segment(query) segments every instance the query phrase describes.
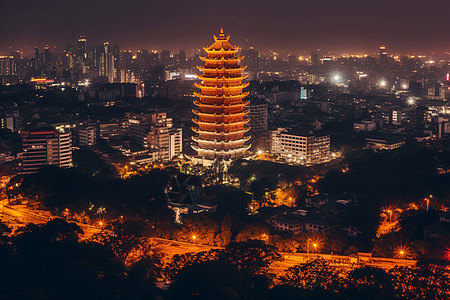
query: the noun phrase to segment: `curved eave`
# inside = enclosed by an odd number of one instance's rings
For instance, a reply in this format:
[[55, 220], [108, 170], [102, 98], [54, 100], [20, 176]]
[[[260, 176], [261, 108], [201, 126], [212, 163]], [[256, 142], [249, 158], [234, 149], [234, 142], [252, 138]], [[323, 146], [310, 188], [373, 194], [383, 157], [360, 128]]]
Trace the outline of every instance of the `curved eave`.
[[[235, 98], [236, 99], [240, 98], [244, 98], [249, 95], [249, 92], [245, 92], [237, 95], [227, 95], [229, 96], [223, 95], [212, 96], [210, 95], [204, 95], [200, 93], [196, 92], [194, 92], [194, 95], [199, 98], [218, 99], [216, 98], [227, 99], [231, 99]], [[247, 101], [245, 102], [249, 103], [249, 101]]]
[[203, 66], [196, 66], [197, 68], [198, 69], [203, 72], [206, 70], [209, 71], [215, 71], [217, 72], [222, 71], [220, 72], [229, 71], [242, 71], [246, 69], [248, 67], [246, 66], [242, 66], [235, 68], [228, 68], [224, 67], [220, 68], [206, 68]]
[[199, 56], [200, 59], [205, 62], [238, 62], [244, 58], [243, 56], [239, 57], [231, 58], [219, 57], [221, 58], [212, 58], [201, 56]]
[[204, 89], [210, 89], [208, 90], [217, 89], [223, 90], [226, 89], [243, 89], [249, 86], [249, 83], [245, 83], [237, 86], [223, 86], [219, 87], [215, 86], [208, 86], [197, 83], [194, 83], [194, 84], [197, 88]]
[[216, 108], [223, 108], [221, 109], [228, 108], [243, 107], [247, 106], [250, 102], [251, 101], [247, 101], [240, 103], [227, 105], [221, 104], [223, 105], [205, 104], [198, 101], [194, 101], [193, 104], [199, 107]]
[[192, 111], [195, 115], [202, 116], [219, 117], [229, 117], [240, 116], [244, 116], [248, 114], [249, 114], [250, 110], [247, 110], [239, 113], [223, 114], [216, 114], [204, 113], [193, 109]]
[[241, 139], [229, 141], [224, 141], [216, 140], [212, 141], [208, 140], [204, 140], [197, 137], [192, 137], [192, 141], [193, 140], [198, 143], [207, 143], [225, 145], [229, 145], [239, 143], [244, 143], [250, 140], [250, 138], [252, 137], [248, 136]]
[[230, 81], [239, 80], [243, 80], [249, 77], [247, 76], [249, 75], [245, 75], [237, 77], [205, 77], [201, 75], [197, 75], [197, 78], [203, 81]]
[[246, 151], [249, 149], [250, 149], [251, 145], [247, 145], [243, 147], [235, 149], [225, 150], [218, 150], [208, 149], [204, 149], [195, 145], [191, 145], [191, 146], [195, 151], [199, 151], [208, 152], [214, 154], [229, 154]]
[[242, 124], [247, 124], [250, 120], [250, 118], [245, 119], [241, 121], [235, 122], [223, 123], [225, 122], [217, 123], [205, 122], [194, 118], [195, 119], [192, 119], [193, 122], [198, 125], [201, 124], [206, 125], [219, 127], [226, 126], [230, 126]]
[[242, 130], [233, 131], [227, 132], [214, 132], [201, 130], [195, 127], [191, 127], [192, 131], [193, 131], [198, 134], [206, 134], [215, 135], [219, 137], [220, 137], [237, 134], [243, 134], [248, 132], [251, 128], [252, 127], [247, 127]]
[[211, 46], [209, 47], [203, 47], [204, 51], [208, 53], [216, 54], [223, 53], [235, 53], [239, 51], [239, 48], [229, 49], [224, 49], [223, 47], [219, 49], [212, 48]]

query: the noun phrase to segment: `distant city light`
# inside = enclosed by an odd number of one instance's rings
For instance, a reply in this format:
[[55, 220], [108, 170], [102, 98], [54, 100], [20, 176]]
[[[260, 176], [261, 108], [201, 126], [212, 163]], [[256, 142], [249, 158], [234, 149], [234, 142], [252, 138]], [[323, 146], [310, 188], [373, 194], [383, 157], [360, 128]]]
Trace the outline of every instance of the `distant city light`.
[[337, 83], [341, 82], [342, 78], [340, 74], [334, 74], [332, 78], [335, 83]]
[[416, 103], [414, 98], [413, 97], [409, 97], [407, 100], [407, 103], [410, 105], [414, 105]]
[[382, 80], [379, 82], [379, 86], [384, 88], [385, 86], [386, 88], [387, 84], [386, 80]]

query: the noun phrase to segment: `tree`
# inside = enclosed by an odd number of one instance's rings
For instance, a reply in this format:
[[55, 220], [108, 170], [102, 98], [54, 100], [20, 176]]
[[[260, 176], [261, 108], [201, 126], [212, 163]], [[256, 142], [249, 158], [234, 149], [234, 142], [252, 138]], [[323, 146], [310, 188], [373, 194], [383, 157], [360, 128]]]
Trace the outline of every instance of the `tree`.
[[394, 292], [392, 283], [388, 274], [384, 270], [370, 267], [362, 267], [354, 270], [349, 273], [347, 278], [348, 282], [347, 288], [342, 290], [342, 293], [346, 294], [346, 298], [351, 299], [394, 299]]
[[245, 276], [236, 266], [231, 265], [224, 261], [207, 261], [185, 267], [175, 278], [169, 290], [174, 300], [175, 299], [248, 299], [249, 289]]
[[313, 290], [318, 289], [333, 291], [337, 291], [344, 284], [343, 275], [344, 275], [342, 271], [329, 265], [328, 261], [321, 259], [315, 259], [305, 264], [294, 266], [287, 269], [284, 275], [279, 278], [281, 284], [285, 284], [300, 288]]
[[421, 265], [413, 267], [395, 267], [389, 271], [397, 298], [402, 299], [449, 299], [450, 295], [450, 270], [448, 270], [447, 266], [441, 266], [429, 264], [430, 265]]
[[227, 213], [224, 217], [221, 223], [220, 232], [216, 235], [215, 240], [215, 245], [220, 246], [218, 247], [223, 247], [227, 246], [230, 242], [232, 234], [231, 228], [232, 226], [232, 221], [231, 216]]
[[232, 242], [225, 249], [218, 252], [218, 258], [234, 265], [248, 274], [254, 275], [257, 274], [264, 274], [273, 262], [282, 260], [282, 258], [275, 247], [260, 240], [249, 240], [245, 242]]
[[183, 225], [175, 232], [173, 237], [177, 240], [182, 241], [199, 243], [200, 244], [210, 245], [215, 246], [215, 238], [220, 228], [218, 223], [208, 215], [202, 214], [203, 215], [190, 216], [186, 216], [183, 220]]
[[139, 261], [140, 257], [144, 253], [149, 251], [148, 247], [148, 226], [143, 221], [136, 219], [132, 219], [128, 220], [116, 221], [109, 225], [106, 230], [102, 231], [94, 237], [94, 239], [112, 249], [119, 261], [125, 265], [130, 265], [134, 262]]
[[235, 239], [238, 242], [242, 242], [250, 240], [257, 239], [266, 241], [269, 237], [270, 232], [267, 225], [266, 224], [258, 223], [250, 223], [238, 233]]
[[218, 259], [218, 253], [215, 249], [210, 251], [203, 251], [196, 253], [187, 253], [179, 255], [174, 255], [171, 260], [164, 268], [163, 272], [165, 277], [170, 280], [173, 280], [179, 272], [185, 268], [189, 267], [193, 265], [209, 261], [213, 261]]

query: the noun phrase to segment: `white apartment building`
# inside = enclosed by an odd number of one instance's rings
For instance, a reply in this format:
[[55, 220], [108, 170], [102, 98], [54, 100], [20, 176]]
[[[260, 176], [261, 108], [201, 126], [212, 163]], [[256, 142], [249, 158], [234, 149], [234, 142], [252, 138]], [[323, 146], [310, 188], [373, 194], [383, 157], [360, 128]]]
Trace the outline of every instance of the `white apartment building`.
[[279, 128], [276, 130], [269, 132], [270, 153], [273, 154], [278, 155], [287, 162], [294, 164], [311, 165], [326, 162], [331, 159], [330, 144], [330, 135], [318, 136], [310, 134], [303, 134], [294, 132], [284, 128]]

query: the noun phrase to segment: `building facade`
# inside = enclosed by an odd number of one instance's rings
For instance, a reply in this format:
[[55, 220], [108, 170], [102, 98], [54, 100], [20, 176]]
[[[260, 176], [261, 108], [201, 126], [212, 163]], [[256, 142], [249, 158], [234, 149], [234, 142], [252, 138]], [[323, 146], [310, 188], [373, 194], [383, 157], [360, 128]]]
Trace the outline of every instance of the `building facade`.
[[289, 163], [295, 164], [310, 165], [317, 164], [329, 161], [331, 159], [330, 144], [330, 135], [318, 136], [307, 134], [295, 133], [284, 128], [279, 128], [276, 130], [269, 132], [270, 150], [270, 154], [279, 155], [284, 160]]
[[21, 132], [23, 148], [22, 174], [31, 174], [37, 172], [43, 165], [54, 165], [63, 168], [73, 167], [72, 158], [72, 139], [71, 132], [59, 132], [53, 129], [48, 129], [46, 130], [41, 130], [23, 131]]

